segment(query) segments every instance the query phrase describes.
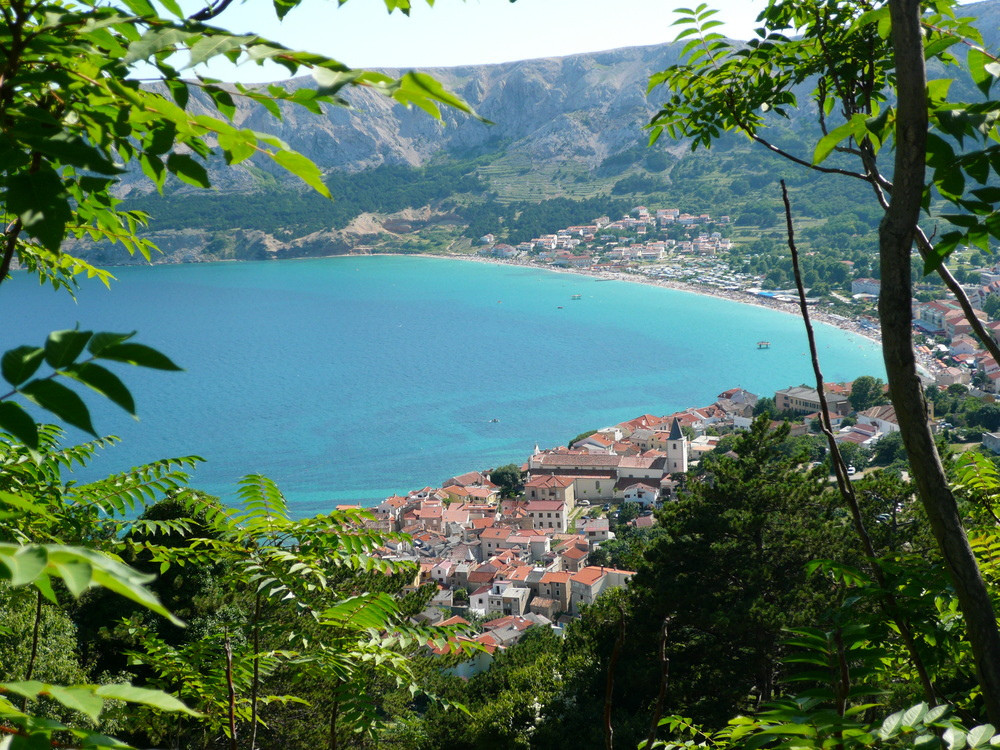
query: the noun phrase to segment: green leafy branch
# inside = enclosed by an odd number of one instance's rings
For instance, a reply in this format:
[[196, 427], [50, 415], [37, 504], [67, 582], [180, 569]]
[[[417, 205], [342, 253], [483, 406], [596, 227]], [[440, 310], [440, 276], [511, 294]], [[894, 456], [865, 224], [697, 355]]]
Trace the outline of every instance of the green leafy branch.
[[[11, 396], [19, 395], [39, 407], [54, 414], [70, 425], [97, 436], [87, 406], [78, 394], [57, 380], [64, 378], [83, 384], [135, 416], [136, 408], [130, 392], [118, 376], [96, 362], [103, 360], [168, 371], [181, 370], [170, 359], [153, 348], [130, 341], [135, 334], [97, 333], [73, 329], [52, 332], [42, 347], [22, 346], [5, 352], [0, 360], [0, 373], [13, 389], [0, 396], [0, 428], [14, 436], [32, 450], [39, 447], [39, 432], [35, 421], [19, 403], [10, 400]], [[33, 377], [43, 363], [52, 368], [53, 372], [41, 377]], [[86, 350], [89, 356], [81, 358]]]

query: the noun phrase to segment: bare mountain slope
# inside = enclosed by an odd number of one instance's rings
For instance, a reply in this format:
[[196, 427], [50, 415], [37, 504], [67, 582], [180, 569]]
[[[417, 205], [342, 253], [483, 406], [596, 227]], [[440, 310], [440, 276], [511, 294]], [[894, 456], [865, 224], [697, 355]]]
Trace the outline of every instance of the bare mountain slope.
[[[346, 92], [353, 108], [329, 107], [321, 117], [291, 106], [282, 106], [284, 119], [277, 123], [264, 109], [246, 100], [237, 99], [236, 125], [274, 133], [316, 162], [324, 170], [358, 171], [384, 164], [423, 165], [434, 159], [499, 152], [514, 153], [537, 164], [576, 161], [591, 169], [608, 156], [638, 143], [643, 138], [641, 129], [655, 108], [644, 96], [647, 77], [677, 58], [672, 44], [486, 66], [469, 66], [426, 70], [444, 85], [470, 102], [492, 126], [459, 112], [444, 110], [442, 124], [418, 110], [406, 109], [364, 88]], [[260, 181], [254, 169], [213, 169], [213, 182], [220, 190], [249, 190]], [[255, 166], [284, 179], [270, 164], [256, 160]], [[291, 86], [306, 87], [315, 85], [309, 77], [292, 80]], [[147, 188], [131, 182], [125, 192]], [[396, 76], [402, 71], [386, 70]]]

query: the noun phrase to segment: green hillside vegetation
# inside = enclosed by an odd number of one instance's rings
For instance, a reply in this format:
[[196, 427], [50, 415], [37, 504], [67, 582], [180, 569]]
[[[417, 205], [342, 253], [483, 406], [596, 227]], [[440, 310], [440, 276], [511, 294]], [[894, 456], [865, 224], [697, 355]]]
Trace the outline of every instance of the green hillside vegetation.
[[483, 187], [466, 165], [434, 165], [422, 168], [386, 165], [356, 174], [334, 173], [323, 178], [328, 190], [338, 198], [331, 201], [314, 192], [302, 190], [299, 186], [269, 186], [258, 191], [236, 194], [177, 191], [161, 196], [155, 194], [127, 200], [124, 205], [127, 209], [144, 211], [151, 216], [149, 230], [205, 229], [211, 231], [250, 229], [271, 232], [285, 236], [299, 236], [326, 229], [341, 229], [362, 212], [389, 213], [409, 207], [425, 206], [462, 193], [479, 194]]

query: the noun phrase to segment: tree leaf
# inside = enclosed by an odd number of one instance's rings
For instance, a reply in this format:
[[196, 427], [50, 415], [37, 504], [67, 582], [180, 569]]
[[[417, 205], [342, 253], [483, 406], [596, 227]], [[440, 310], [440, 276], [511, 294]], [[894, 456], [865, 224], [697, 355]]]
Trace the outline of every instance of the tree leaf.
[[33, 502], [28, 498], [6, 492], [0, 492], [0, 501], [6, 505], [46, 518], [53, 518], [52, 514], [48, 512], [45, 508]]
[[64, 562], [55, 562], [54, 565], [59, 576], [64, 582], [67, 588], [74, 597], [78, 598], [91, 584], [93, 576], [93, 569], [87, 560], [72, 559]]
[[916, 727], [927, 712], [929, 707], [924, 701], [904, 711], [901, 720], [904, 727]]
[[74, 166], [92, 172], [105, 175], [121, 174], [124, 170], [115, 165], [98, 149], [77, 136], [64, 132], [55, 134], [38, 132], [32, 132], [21, 135], [21, 140], [28, 144], [36, 151], [56, 160], [62, 164]]
[[[145, 575], [109, 557], [91, 549], [59, 545], [45, 545], [53, 572], [60, 574], [71, 563], [87, 563], [91, 570], [91, 585], [98, 585], [133, 601], [154, 612], [167, 618], [176, 625], [184, 624], [165, 608], [156, 596], [144, 586], [154, 577]], [[15, 545], [0, 545], [0, 552], [9, 547]]]
[[257, 150], [256, 146], [257, 140], [253, 132], [245, 129], [235, 130], [222, 132], [218, 136], [218, 144], [226, 153], [227, 161], [230, 165], [240, 163], [254, 154]]
[[48, 250], [57, 253], [66, 234], [66, 226], [72, 218], [69, 200], [60, 176], [50, 167], [45, 166], [34, 172], [18, 172], [8, 177], [6, 189], [0, 198], [5, 204], [7, 211], [19, 217], [25, 230]]
[[889, 739], [895, 736], [903, 725], [902, 719], [904, 711], [899, 711], [887, 716], [878, 732], [883, 739]]
[[196, 187], [207, 188], [211, 186], [207, 171], [203, 165], [187, 154], [172, 153], [168, 156], [166, 164], [169, 171], [183, 181]]
[[834, 148], [853, 134], [854, 128], [852, 122], [847, 122], [831, 131], [818, 142], [813, 155], [813, 164], [819, 164], [827, 158]]
[[193, 67], [219, 55], [238, 50], [244, 45], [257, 39], [256, 35], [233, 36], [214, 30], [212, 34], [207, 34], [191, 47], [190, 59], [187, 67]]
[[133, 337], [136, 332], [126, 333], [128, 334], [105, 332], [99, 332], [93, 335], [87, 347], [90, 353], [99, 356], [106, 347], [122, 343]]
[[7, 382], [14, 386], [21, 384], [34, 375], [44, 358], [45, 353], [42, 348], [29, 346], [22, 346], [5, 352], [0, 360], [0, 371]]
[[411, 88], [422, 92], [429, 98], [478, 117], [467, 102], [443, 87], [436, 79], [429, 75], [417, 72], [409, 72], [403, 76], [402, 81]]
[[62, 384], [47, 379], [31, 381], [18, 391], [42, 408], [53, 413], [69, 424], [96, 436], [87, 407], [77, 394]]
[[171, 13], [178, 18], [184, 18], [184, 14], [176, 0], [159, 0], [160, 3]]
[[148, 0], [122, 0], [125, 5], [135, 14], [141, 16], [156, 16], [155, 8], [152, 6]]
[[996, 732], [994, 726], [990, 724], [983, 724], [975, 727], [968, 732], [967, 739], [969, 747], [974, 748], [989, 742]]
[[146, 59], [163, 50], [173, 49], [197, 34], [192, 32], [172, 27], [157, 27], [146, 31], [139, 39], [128, 46], [128, 51], [122, 62], [127, 65]]
[[50, 366], [57, 369], [65, 367], [73, 363], [84, 349], [93, 334], [89, 331], [67, 330], [50, 332], [44, 347], [45, 359]]
[[149, 368], [172, 371], [180, 371], [181, 369], [167, 357], [155, 349], [141, 344], [124, 342], [115, 344], [111, 343], [101, 347], [96, 356], [102, 359], [112, 360]]
[[138, 687], [128, 684], [112, 684], [99, 686], [94, 693], [102, 698], [118, 700], [150, 706], [164, 711], [184, 713], [194, 717], [201, 717], [200, 713], [191, 709], [175, 697], [161, 691]]
[[45, 692], [53, 699], [70, 709], [82, 712], [89, 717], [92, 721], [97, 722], [105, 701], [96, 696], [91, 688], [85, 687], [64, 687], [50, 684]]
[[19, 547], [15, 545], [3, 545], [6, 549], [0, 550], [0, 560], [8, 571], [7, 580], [11, 586], [22, 586], [31, 584], [41, 575], [47, 564], [47, 557], [45, 549], [39, 546]]
[[204, 90], [211, 98], [217, 109], [226, 119], [231, 120], [235, 113], [235, 104], [230, 92], [216, 86], [207, 86]]
[[322, 175], [316, 164], [306, 157], [294, 151], [281, 149], [272, 154], [272, 159], [287, 170], [301, 179], [316, 191], [325, 197], [331, 198], [331, 194], [322, 179]]
[[966, 741], [966, 733], [954, 727], [949, 727], [944, 733], [942, 738], [947, 745], [948, 750], [961, 750], [965, 747]]
[[357, 80], [359, 75], [358, 71], [347, 69], [333, 69], [326, 67], [314, 67], [311, 71], [311, 75], [318, 85], [317, 92], [324, 94], [336, 94], [346, 85], [352, 84]]
[[[928, 711], [924, 718], [924, 723], [926, 727], [936, 722], [948, 713], [951, 707], [947, 705], [940, 705], [932, 708]], [[972, 454], [963, 454], [966, 455], [974, 455]]]
[[981, 49], [976, 47], [971, 47], [968, 52], [967, 57], [967, 69], [971, 77], [984, 96], [988, 96], [993, 83], [995, 79], [995, 75], [988, 70], [988, 66], [995, 61]]
[[88, 386], [134, 416], [136, 412], [134, 400], [130, 392], [121, 380], [113, 373], [101, 366], [90, 362], [85, 362], [64, 369], [65, 374]]

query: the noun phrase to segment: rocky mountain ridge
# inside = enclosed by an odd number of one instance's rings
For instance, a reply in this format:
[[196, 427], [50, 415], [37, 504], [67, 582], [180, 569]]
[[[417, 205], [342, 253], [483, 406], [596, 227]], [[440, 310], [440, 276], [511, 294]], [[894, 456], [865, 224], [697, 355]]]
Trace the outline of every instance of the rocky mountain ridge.
[[[763, 202], [746, 188], [756, 188], [775, 167], [735, 136], [708, 154], [689, 155], [683, 144], [661, 138], [654, 152], [646, 149], [644, 127], [663, 96], [657, 90], [646, 96], [648, 77], [678, 61], [681, 42], [502, 64], [431, 69], [425, 71], [468, 102], [493, 125], [444, 107], [441, 122], [418, 110], [408, 110], [362, 87], [344, 92], [352, 107], [328, 106], [321, 116], [284, 103], [280, 122], [247, 98], [236, 97], [235, 125], [275, 134], [315, 162], [327, 176], [363, 175], [391, 165], [413, 168], [456, 163], [480, 184], [452, 201], [445, 179], [435, 198], [377, 208], [362, 202], [351, 217], [327, 218], [323, 208], [309, 209], [313, 217], [323, 216], [320, 227], [297, 216], [251, 227], [237, 216], [237, 204], [260, 206], [267, 191], [300, 190], [300, 186], [268, 160], [252, 160], [233, 168], [211, 163], [210, 173], [216, 196], [230, 196], [213, 204], [213, 211], [234, 216], [229, 225], [208, 230], [194, 214], [185, 223], [151, 227], [151, 236], [163, 248], [165, 262], [203, 259], [296, 257], [362, 250], [424, 250], [458, 241], [457, 225], [472, 223], [460, 208], [476, 202], [538, 201], [558, 196], [577, 198], [617, 195], [653, 200], [679, 195], [700, 202], [690, 210], [713, 210], [736, 196], [755, 209]], [[138, 174], [125, 177], [122, 193], [128, 200], [147, 196], [145, 207], [155, 216], [175, 218], [177, 203], [154, 204], [151, 185]], [[1000, 24], [1000, 0], [988, 0], [960, 7], [961, 12], [977, 17], [989, 45], [996, 43]], [[780, 126], [807, 159], [815, 139], [813, 121], [807, 112]], [[85, 251], [96, 260], [109, 263], [129, 261], [116, 247]], [[196, 189], [171, 180], [166, 197], [181, 201]], [[372, 191], [376, 193], [410, 180], [407, 174], [393, 174]], [[354, 192], [352, 184], [341, 183], [334, 193], [342, 202]], [[314, 86], [312, 78], [298, 78], [284, 84], [294, 88]], [[431, 240], [404, 241], [430, 229], [436, 231]], [[419, 211], [423, 218], [413, 223], [405, 211]], [[653, 152], [661, 160], [657, 167], [645, 162]], [[699, 177], [712, 163], [712, 175]]]
[[[491, 65], [425, 69], [449, 90], [463, 97], [492, 125], [444, 107], [441, 122], [416, 109], [409, 110], [365, 88], [352, 89], [343, 94], [352, 107], [327, 106], [322, 116], [282, 103], [282, 121], [276, 121], [266, 110], [248, 99], [236, 97], [235, 125], [274, 134], [318, 164], [322, 170], [360, 171], [384, 164], [422, 166], [435, 159], [513, 152], [534, 163], [577, 162], [591, 169], [608, 156], [643, 142], [642, 128], [655, 110], [655, 94], [648, 100], [644, 92], [649, 75], [677, 61], [678, 45], [667, 44]], [[260, 182], [259, 169], [281, 176], [270, 164], [258, 160], [252, 168], [213, 168], [213, 185], [223, 191], [251, 190]], [[126, 181], [125, 194], [151, 189], [138, 178]], [[306, 76], [283, 83], [293, 89], [316, 85]], [[387, 74], [397, 76], [406, 71], [386, 69]]]

